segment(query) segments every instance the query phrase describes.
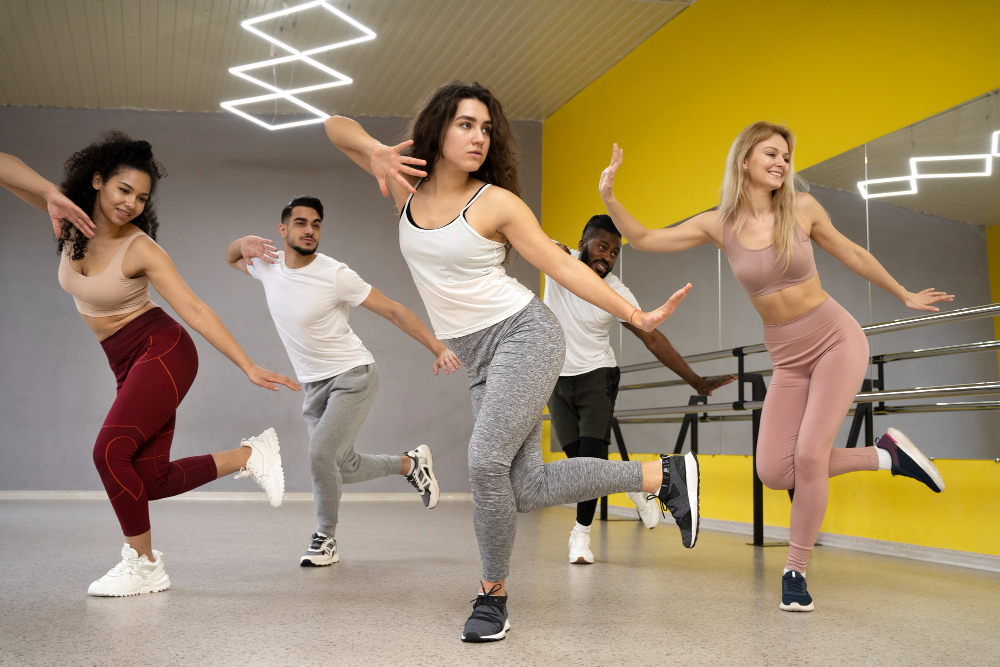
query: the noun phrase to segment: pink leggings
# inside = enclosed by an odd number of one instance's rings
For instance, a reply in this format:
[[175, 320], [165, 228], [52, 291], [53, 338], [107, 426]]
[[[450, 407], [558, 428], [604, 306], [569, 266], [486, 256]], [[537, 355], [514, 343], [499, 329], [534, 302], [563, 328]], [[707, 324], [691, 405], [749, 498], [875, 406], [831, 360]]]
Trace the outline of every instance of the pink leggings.
[[869, 350], [867, 338], [854, 318], [831, 297], [815, 308], [790, 322], [764, 326], [764, 341], [773, 363], [774, 371], [764, 403], [757, 450], [757, 472], [763, 483], [771, 489], [795, 489], [790, 518], [790, 546], [786, 567], [804, 573], [824, 517], [828, 499], [828, 478], [850, 472], [878, 469], [878, 457], [874, 448], [833, 448], [833, 442], [862, 383], [869, 363]]

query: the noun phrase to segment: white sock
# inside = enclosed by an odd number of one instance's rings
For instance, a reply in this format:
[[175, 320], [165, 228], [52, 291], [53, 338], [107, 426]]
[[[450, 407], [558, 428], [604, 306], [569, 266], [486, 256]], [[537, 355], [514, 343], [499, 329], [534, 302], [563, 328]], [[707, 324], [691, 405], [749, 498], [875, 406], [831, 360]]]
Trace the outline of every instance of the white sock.
[[574, 530], [577, 532], [589, 534], [591, 526], [584, 526], [577, 522], [575, 525]]
[[[783, 576], [789, 572], [790, 571], [792, 571], [788, 568], [784, 568], [783, 571]], [[796, 571], [796, 573], [805, 578], [806, 576], [804, 572], [800, 572]]]
[[888, 451], [876, 446], [875, 448], [878, 455], [879, 461], [878, 470], [890, 470], [892, 465], [891, 457]]

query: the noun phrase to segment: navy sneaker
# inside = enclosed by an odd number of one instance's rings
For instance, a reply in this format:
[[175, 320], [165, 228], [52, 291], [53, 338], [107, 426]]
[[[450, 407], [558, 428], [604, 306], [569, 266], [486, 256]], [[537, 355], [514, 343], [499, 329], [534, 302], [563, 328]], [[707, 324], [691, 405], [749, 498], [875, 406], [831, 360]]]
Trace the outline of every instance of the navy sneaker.
[[781, 610], [795, 612], [807, 612], [814, 610], [814, 605], [811, 597], [807, 591], [805, 577], [800, 573], [794, 570], [790, 570], [782, 576], [782, 600], [779, 606]]
[[683, 545], [688, 548], [694, 548], [698, 536], [699, 528], [699, 499], [700, 481], [698, 461], [695, 455], [690, 452], [682, 456], [662, 456], [663, 474], [663, 482], [656, 495], [663, 511], [669, 511], [680, 529]]
[[501, 596], [492, 594], [501, 587], [497, 583], [488, 594], [479, 594], [473, 602], [474, 610], [465, 625], [461, 639], [462, 641], [475, 643], [497, 641], [504, 639], [510, 628], [506, 605], [507, 599], [506, 595]]
[[899, 475], [912, 478], [925, 484], [932, 490], [938, 493], [944, 490], [945, 486], [942, 476], [930, 459], [925, 455], [902, 433], [898, 430], [890, 427], [884, 435], [876, 441], [876, 446], [888, 452], [892, 460], [891, 471], [892, 476]]

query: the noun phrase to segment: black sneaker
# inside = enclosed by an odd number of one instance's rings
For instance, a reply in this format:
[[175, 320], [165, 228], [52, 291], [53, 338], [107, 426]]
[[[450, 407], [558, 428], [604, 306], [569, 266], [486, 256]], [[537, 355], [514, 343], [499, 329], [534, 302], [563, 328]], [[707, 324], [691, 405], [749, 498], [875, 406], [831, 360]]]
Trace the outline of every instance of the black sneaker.
[[300, 565], [304, 567], [317, 567], [330, 565], [339, 561], [339, 555], [337, 552], [337, 545], [334, 537], [320, 532], [315, 532], [311, 538], [311, 543], [305, 554], [300, 558]]
[[893, 476], [900, 475], [918, 480], [926, 485], [935, 492], [939, 493], [944, 490], [945, 486], [941, 475], [933, 463], [905, 435], [895, 428], [889, 428], [884, 436], [876, 440], [876, 446], [888, 452], [892, 460], [891, 471]]
[[406, 453], [411, 459], [411, 468], [406, 478], [420, 494], [426, 508], [430, 509], [437, 506], [439, 499], [439, 485], [434, 474], [431, 450], [427, 445], [422, 445]]
[[807, 591], [805, 577], [800, 573], [794, 570], [790, 570], [782, 576], [782, 600], [779, 606], [781, 610], [795, 612], [807, 612], [814, 610], [814, 605], [811, 597]]
[[506, 605], [507, 596], [491, 595], [501, 586], [497, 583], [488, 594], [479, 594], [473, 602], [474, 610], [465, 625], [461, 639], [464, 642], [478, 643], [502, 640], [510, 629]]
[[669, 511], [680, 529], [683, 545], [688, 548], [694, 548], [698, 536], [699, 528], [699, 500], [700, 480], [698, 462], [695, 454], [689, 453], [682, 456], [662, 456], [663, 474], [663, 482], [656, 496], [659, 500], [663, 511]]

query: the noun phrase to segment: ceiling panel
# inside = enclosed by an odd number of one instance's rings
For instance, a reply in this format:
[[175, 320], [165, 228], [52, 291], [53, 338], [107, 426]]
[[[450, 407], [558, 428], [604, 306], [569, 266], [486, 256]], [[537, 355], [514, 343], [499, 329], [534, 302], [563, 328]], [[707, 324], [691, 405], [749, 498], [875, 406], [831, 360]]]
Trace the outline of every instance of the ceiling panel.
[[[353, 84], [315, 93], [309, 101], [326, 112], [373, 116], [408, 116], [424, 93], [452, 79], [477, 80], [491, 88], [503, 101], [511, 118], [543, 120], [682, 11], [695, 0], [329, 0], [335, 6], [378, 33], [375, 40], [326, 53], [321, 61], [355, 80]], [[0, 104], [81, 108], [219, 111], [221, 101], [260, 95], [267, 91], [228, 73], [230, 67], [270, 59], [273, 45], [241, 28], [240, 21], [281, 9], [285, 3], [278, 0], [0, 0]], [[321, 43], [344, 33], [343, 23], [318, 8], [266, 23], [265, 27], [286, 43]], [[306, 74], [299, 63], [280, 71], [258, 70], [254, 73], [284, 87], [298, 75], [300, 83]]]

